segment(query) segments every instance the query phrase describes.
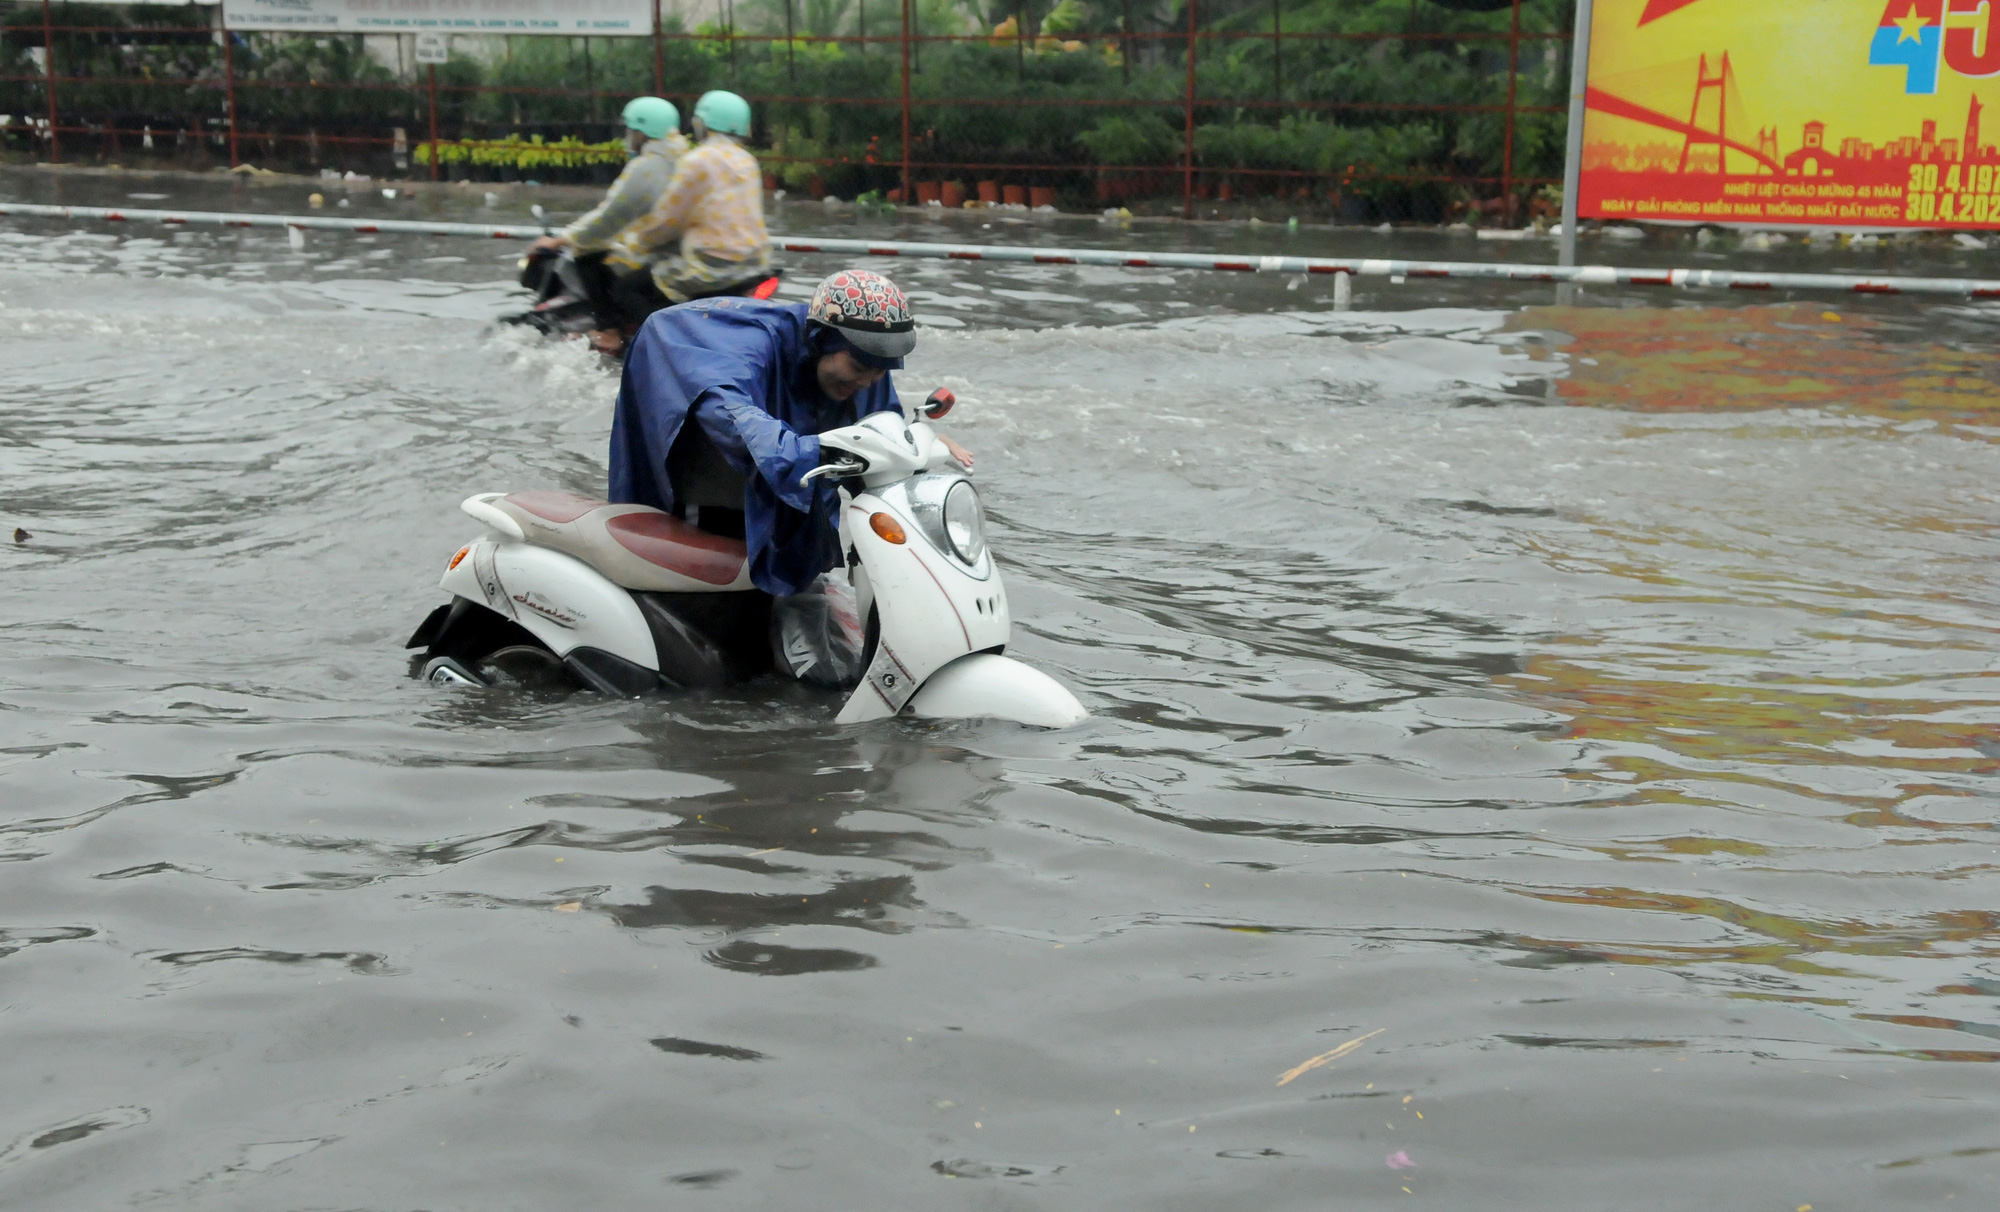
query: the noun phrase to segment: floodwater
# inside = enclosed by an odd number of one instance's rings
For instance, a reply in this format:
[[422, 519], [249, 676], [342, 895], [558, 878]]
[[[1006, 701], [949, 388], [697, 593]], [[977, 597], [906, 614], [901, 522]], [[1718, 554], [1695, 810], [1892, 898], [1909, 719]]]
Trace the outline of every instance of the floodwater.
[[[906, 399], [942, 382], [961, 395], [948, 429], [975, 450], [1017, 621], [1014, 652], [1072, 684], [1095, 718], [1063, 734], [994, 723], [830, 725], [835, 699], [784, 684], [636, 702], [469, 693], [410, 681], [400, 643], [435, 602], [444, 559], [476, 529], [454, 506], [475, 490], [601, 487], [613, 376], [580, 350], [495, 331], [513, 250], [479, 241], [162, 229], [9, 221], [0, 227], [0, 529], [0, 680], [0, 1203], [11, 1209], [1088, 1208], [1926, 1209], [1992, 1207], [2000, 1196], [2000, 843], [1994, 774], [2000, 767], [2000, 384], [1991, 307], [1603, 291], [1558, 309], [1545, 288], [1368, 282], [1344, 313], [1323, 281], [960, 263], [889, 264], [935, 323], [902, 379]], [[952, 221], [916, 233], [1472, 255], [1445, 237]], [[297, 208], [300, 198], [107, 180], [63, 184], [74, 201]], [[1901, 264], [2000, 277], [2000, 254], [1924, 248], [1756, 253], [1806, 266]], [[1601, 255], [1721, 264], [1727, 251], [1647, 245]], [[792, 230], [843, 230], [856, 219], [794, 208]], [[835, 262], [795, 260], [794, 296]]]

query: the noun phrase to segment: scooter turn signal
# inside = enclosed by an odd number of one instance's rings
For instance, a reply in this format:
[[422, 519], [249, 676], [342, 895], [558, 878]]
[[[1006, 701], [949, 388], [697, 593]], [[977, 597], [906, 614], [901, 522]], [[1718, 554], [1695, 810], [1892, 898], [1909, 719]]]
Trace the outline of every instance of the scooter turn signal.
[[882, 539], [892, 544], [903, 545], [907, 543], [907, 534], [898, 520], [887, 512], [875, 512], [869, 518], [871, 529]]

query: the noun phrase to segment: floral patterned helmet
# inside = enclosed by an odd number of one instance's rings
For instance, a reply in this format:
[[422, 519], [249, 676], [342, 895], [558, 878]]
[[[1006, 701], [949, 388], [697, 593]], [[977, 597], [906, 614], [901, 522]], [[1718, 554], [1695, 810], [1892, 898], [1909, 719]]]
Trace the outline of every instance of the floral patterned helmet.
[[866, 270], [841, 270], [818, 284], [808, 309], [808, 318], [836, 330], [850, 345], [873, 358], [898, 361], [912, 350], [916, 342], [914, 317], [904, 293], [886, 277]]

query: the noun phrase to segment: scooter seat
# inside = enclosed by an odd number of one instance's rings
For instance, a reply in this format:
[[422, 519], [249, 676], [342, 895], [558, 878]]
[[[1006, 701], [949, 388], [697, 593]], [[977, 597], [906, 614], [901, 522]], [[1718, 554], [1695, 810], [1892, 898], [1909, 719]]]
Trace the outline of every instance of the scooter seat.
[[620, 587], [645, 592], [726, 592], [751, 590], [745, 541], [710, 534], [663, 511], [637, 504], [615, 504], [561, 491], [540, 490], [490, 497], [487, 502], [517, 522], [527, 542], [561, 551], [587, 563]]

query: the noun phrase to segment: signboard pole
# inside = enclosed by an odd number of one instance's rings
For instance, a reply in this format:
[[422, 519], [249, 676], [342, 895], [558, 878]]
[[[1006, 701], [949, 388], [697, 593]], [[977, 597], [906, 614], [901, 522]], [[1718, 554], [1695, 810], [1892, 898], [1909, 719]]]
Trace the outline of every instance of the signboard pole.
[[232, 169], [238, 166], [239, 161], [235, 87], [233, 64], [233, 34], [226, 29], [221, 32], [224, 52], [224, 69], [230, 160]]
[[55, 78], [55, 51], [53, 40], [52, 19], [49, 0], [43, 0], [44, 48], [44, 61], [49, 129], [49, 163], [60, 163], [60, 148], [57, 97]]
[[901, 69], [901, 130], [902, 148], [901, 185], [903, 206], [913, 205], [915, 200], [911, 179], [911, 30], [912, 0], [902, 0]]
[[1521, 0], [1513, 0], [1510, 29], [1503, 160], [1503, 201], [1506, 220], [1511, 225], [1516, 215], [1513, 174], [1514, 146], [1517, 123], [1517, 89], [1519, 70]]
[[1186, 43], [1185, 127], [1183, 199], [1184, 219], [1192, 219], [1196, 80], [1197, 27], [1197, 0], [1187, 0], [1188, 29]]
[[664, 91], [664, 79], [661, 0], [653, 0], [652, 9], [653, 77], [654, 95], [661, 95]]
[[429, 157], [430, 177], [433, 182], [439, 181], [439, 154], [436, 64], [427, 64], [428, 82], [430, 152]]
[[1576, 262], [1578, 214], [1593, 8], [1593, 0], [1577, 0], [1572, 48], [1572, 65], [1566, 150], [1559, 266], [1574, 266]]

